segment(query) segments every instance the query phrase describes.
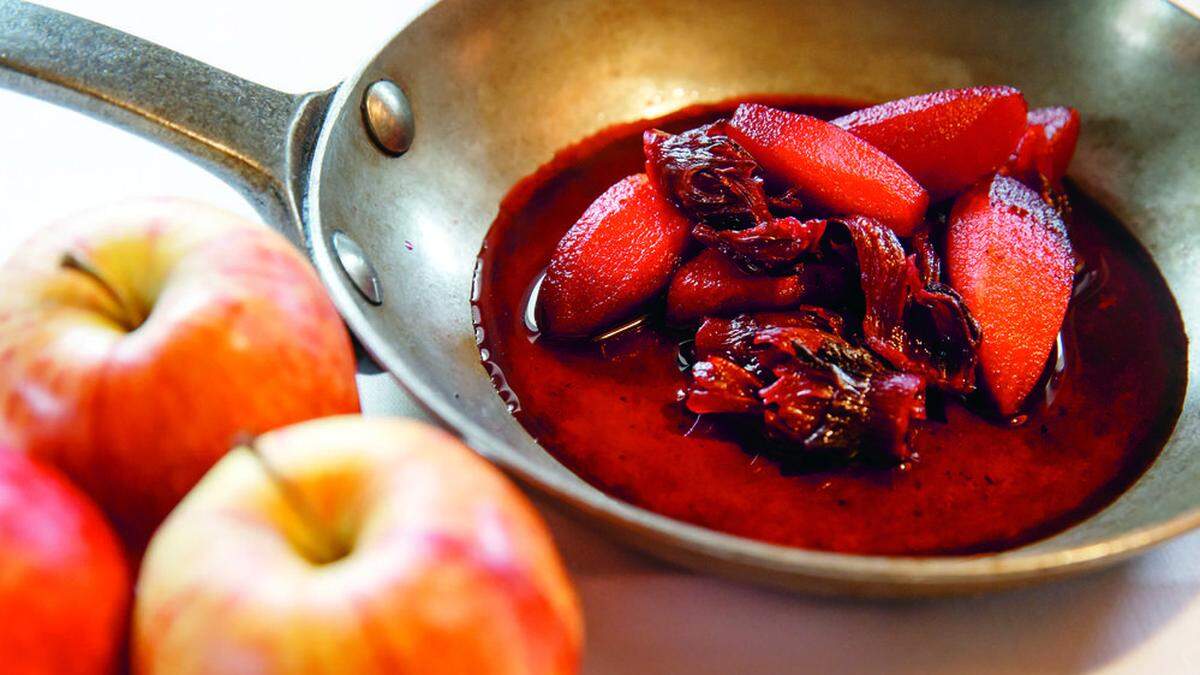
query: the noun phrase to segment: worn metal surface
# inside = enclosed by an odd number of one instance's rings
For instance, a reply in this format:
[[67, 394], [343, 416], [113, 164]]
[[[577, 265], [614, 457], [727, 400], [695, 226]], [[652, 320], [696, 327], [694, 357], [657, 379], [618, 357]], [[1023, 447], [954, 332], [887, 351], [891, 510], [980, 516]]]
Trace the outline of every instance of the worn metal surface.
[[[997, 555], [919, 559], [835, 554], [779, 547], [724, 535], [645, 512], [595, 491], [548, 456], [510, 416], [478, 362], [469, 300], [475, 255], [504, 191], [563, 146], [613, 123], [658, 115], [688, 104], [750, 93], [785, 92], [880, 100], [944, 87], [1003, 82], [1021, 87], [1035, 106], [1066, 102], [1081, 109], [1085, 123], [1071, 178], [1116, 213], [1151, 251], [1179, 300], [1190, 335], [1200, 332], [1200, 192], [1200, 85], [1200, 22], [1160, 0], [989, 1], [966, 4], [951, 0], [850, 0], [701, 2], [697, 0], [514, 0], [504, 3], [445, 0], [402, 31], [376, 58], [335, 91], [313, 147], [308, 141], [327, 99], [310, 99], [305, 124], [288, 115], [265, 112], [251, 117], [243, 129], [281, 140], [289, 162], [275, 175], [278, 146], [242, 138], [179, 101], [138, 104], [150, 126], [181, 115], [185, 128], [224, 142], [198, 145], [174, 126], [160, 136], [251, 186], [242, 169], [268, 166], [266, 184], [295, 208], [315, 262], [343, 314], [365, 346], [434, 413], [484, 455], [629, 542], [692, 567], [816, 592], [906, 596], [978, 591], [1048, 579], [1115, 562], [1200, 523], [1200, 396], [1191, 384], [1176, 433], [1147, 475], [1109, 509], [1056, 537]], [[367, 86], [384, 77], [407, 91], [420, 138], [401, 158], [381, 154], [364, 127], [361, 105]], [[29, 87], [28, 75], [56, 78], [63, 59], [38, 58], [39, 48], [7, 24], [19, 2], [0, 0], [0, 66], [22, 70], [15, 84]], [[358, 242], [375, 264], [385, 303], [376, 307], [356, 290], [335, 260], [332, 233], [341, 230]], [[146, 88], [118, 80], [101, 86], [111, 99], [153, 97]], [[92, 74], [86, 64], [68, 65], [67, 88], [87, 93]], [[199, 90], [228, 76], [206, 70], [194, 73]], [[108, 37], [94, 35], [76, 47], [103, 52]], [[240, 105], [249, 109], [273, 98], [253, 89]], [[212, 115], [246, 116], [228, 98]], [[212, 147], [240, 149], [231, 158], [212, 162]], [[1200, 361], [1194, 345], [1190, 348], [1190, 382]], [[56, 98], [79, 106], [78, 96]], [[173, 73], [170, 58], [158, 64]]]
[[358, 243], [342, 231], [338, 230], [333, 233], [330, 240], [335, 259], [343, 272], [363, 297], [374, 306], [382, 304], [382, 295], [377, 272], [367, 256]]
[[392, 156], [400, 156], [411, 146], [415, 131], [412, 111], [406, 96], [399, 86], [387, 79], [376, 81], [367, 87], [363, 100], [363, 115], [368, 132], [381, 150]]

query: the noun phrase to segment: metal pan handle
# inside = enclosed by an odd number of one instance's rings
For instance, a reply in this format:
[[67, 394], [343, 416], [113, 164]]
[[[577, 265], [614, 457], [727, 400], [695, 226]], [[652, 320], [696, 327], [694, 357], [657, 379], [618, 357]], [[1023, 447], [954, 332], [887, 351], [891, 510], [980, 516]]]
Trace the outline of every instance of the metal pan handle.
[[325, 95], [292, 95], [261, 86], [139, 38], [72, 15], [17, 0], [0, 0], [0, 86], [10, 88], [93, 116], [181, 152], [239, 189], [267, 219], [300, 244], [303, 238], [292, 184], [297, 162], [295, 145], [319, 126]]

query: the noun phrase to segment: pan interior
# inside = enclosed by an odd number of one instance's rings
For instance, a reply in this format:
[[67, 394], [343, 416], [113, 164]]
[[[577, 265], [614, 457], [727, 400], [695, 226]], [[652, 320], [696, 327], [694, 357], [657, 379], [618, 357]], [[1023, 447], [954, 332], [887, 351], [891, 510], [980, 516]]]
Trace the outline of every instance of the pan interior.
[[[1079, 108], [1085, 123], [1070, 178], [1123, 221], [1154, 257], [1178, 301], [1189, 335], [1200, 321], [1200, 276], [1190, 273], [1200, 261], [1200, 127], [1200, 22], [1162, 0], [956, 3], [950, 0], [707, 3], [673, 0], [518, 1], [494, 3], [446, 0], [406, 28], [338, 92], [317, 148], [305, 207], [314, 256], [348, 320], [372, 353], [437, 414], [482, 452], [522, 477], [671, 558], [725, 568], [758, 567], [777, 580], [790, 574], [846, 578], [869, 572], [936, 584], [940, 578], [968, 579], [1002, 573], [1027, 574], [1123, 552], [1200, 520], [1199, 403], [1191, 385], [1174, 435], [1148, 473], [1109, 509], [1051, 539], [985, 558], [903, 560], [808, 552], [748, 542], [659, 517], [610, 499], [574, 476], [541, 449], [507, 411], [479, 360], [469, 298], [477, 251], [507, 189], [571, 143], [615, 123], [657, 116], [687, 105], [751, 94], [784, 93], [881, 100], [949, 87], [1006, 82], [1022, 89], [1033, 106], [1068, 103]], [[360, 103], [365, 86], [380, 78], [394, 79], [407, 92], [416, 120], [415, 142], [406, 154], [396, 159], [378, 152], [363, 129]], [[332, 261], [329, 238], [340, 229], [361, 244], [379, 274], [383, 305], [373, 306], [356, 293]], [[1200, 359], [1189, 346], [1189, 383]]]

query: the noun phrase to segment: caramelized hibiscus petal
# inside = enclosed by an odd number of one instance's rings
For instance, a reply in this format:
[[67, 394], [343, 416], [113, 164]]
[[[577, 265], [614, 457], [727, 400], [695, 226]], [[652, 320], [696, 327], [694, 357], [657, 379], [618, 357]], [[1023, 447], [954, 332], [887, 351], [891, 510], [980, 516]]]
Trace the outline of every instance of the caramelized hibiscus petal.
[[920, 375], [936, 386], [955, 392], [968, 393], [975, 388], [975, 369], [980, 338], [978, 326], [958, 294], [939, 280], [940, 264], [927, 239], [918, 255], [908, 258], [898, 239], [888, 228], [868, 218], [857, 217], [841, 220], [854, 243], [866, 307], [863, 325], [864, 338], [867, 345], [898, 369]]
[[774, 436], [798, 443], [808, 452], [839, 453], [852, 460], [861, 455], [884, 455], [899, 461], [913, 456], [907, 438], [912, 419], [924, 418], [923, 381], [919, 376], [906, 373], [888, 373], [872, 378], [867, 384], [857, 385], [833, 378], [813, 368], [784, 369], [777, 380], [762, 392], [765, 409], [763, 414], [767, 428]]
[[867, 401], [870, 412], [870, 420], [866, 427], [872, 434], [870, 442], [889, 448], [890, 455], [901, 460], [911, 458], [913, 453], [908, 442], [908, 436], [912, 421], [925, 419], [925, 383], [921, 377], [910, 373], [888, 373], [873, 379]]
[[767, 199], [756, 161], [739, 145], [723, 133], [724, 122], [718, 122], [674, 135], [656, 130], [645, 131], [643, 139], [647, 173], [652, 181], [689, 218], [715, 229], [748, 228], [771, 219]]
[[703, 360], [717, 356], [731, 359], [747, 366], [757, 362], [754, 347], [755, 336], [761, 331], [769, 327], [784, 328], [809, 328], [840, 336], [845, 328], [842, 317], [827, 310], [816, 307], [802, 307], [790, 312], [763, 312], [751, 314], [743, 314], [730, 318], [707, 318], [696, 332], [694, 347], [697, 358]]
[[[686, 215], [696, 223], [692, 236], [707, 246], [723, 251], [748, 271], [780, 268], [793, 263], [803, 254], [812, 250], [823, 234], [823, 221], [803, 221], [793, 216], [803, 211], [803, 203], [794, 187], [786, 189], [780, 194], [768, 197], [756, 160], [724, 132], [728, 123], [721, 121], [674, 135], [655, 130], [645, 132], [643, 140], [647, 171], [652, 183]], [[775, 217], [772, 208], [790, 215]]]
[[815, 252], [825, 231], [825, 220], [802, 220], [790, 216], [769, 220], [753, 227], [739, 230], [718, 230], [703, 223], [697, 224], [691, 233], [693, 237], [706, 246], [718, 249], [740, 264], [747, 271], [775, 270], [793, 264], [805, 254]]
[[[761, 414], [764, 433], [778, 442], [777, 453], [793, 456], [815, 453], [847, 460], [865, 456], [902, 460], [912, 455], [906, 441], [911, 420], [924, 418], [924, 382], [920, 376], [892, 371], [868, 350], [854, 346], [828, 328], [824, 312], [803, 312], [791, 316], [780, 314], [743, 315], [730, 320], [708, 320], [697, 337], [697, 354], [707, 356], [693, 367], [687, 406], [694, 412], [735, 412]], [[755, 404], [749, 403], [752, 379], [766, 385], [755, 391]]]
[[763, 384], [756, 376], [734, 362], [718, 357], [714, 357], [709, 360], [697, 362], [693, 367], [691, 373], [691, 385], [688, 390], [686, 402], [688, 409], [697, 414], [716, 413], [756, 413], [762, 405], [757, 393]]

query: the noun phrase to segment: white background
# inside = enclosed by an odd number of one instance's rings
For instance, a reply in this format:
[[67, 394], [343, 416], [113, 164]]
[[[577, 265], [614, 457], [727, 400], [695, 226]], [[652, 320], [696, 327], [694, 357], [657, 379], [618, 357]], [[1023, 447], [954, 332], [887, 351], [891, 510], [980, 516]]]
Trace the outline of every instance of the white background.
[[[877, 603], [812, 599], [758, 589], [678, 571], [617, 547], [543, 506], [579, 588], [587, 616], [588, 641], [585, 671], [595, 675], [637, 673], [704, 675], [856, 672], [973, 673], [1200, 673], [1200, 534], [1188, 535], [1120, 568], [1074, 581], [988, 597], [935, 602]], [[298, 91], [325, 89], [353, 70], [425, 4], [399, 0], [275, 1], [58, 0], [44, 3], [121, 28], [275, 88]], [[100, 203], [133, 196], [167, 194], [199, 198], [254, 217], [252, 209], [221, 182], [166, 151], [81, 116], [6, 92], [0, 96], [0, 256], [15, 251], [23, 238], [55, 218]], [[398, 406], [390, 384], [378, 377], [364, 383], [368, 408], [380, 412]]]

